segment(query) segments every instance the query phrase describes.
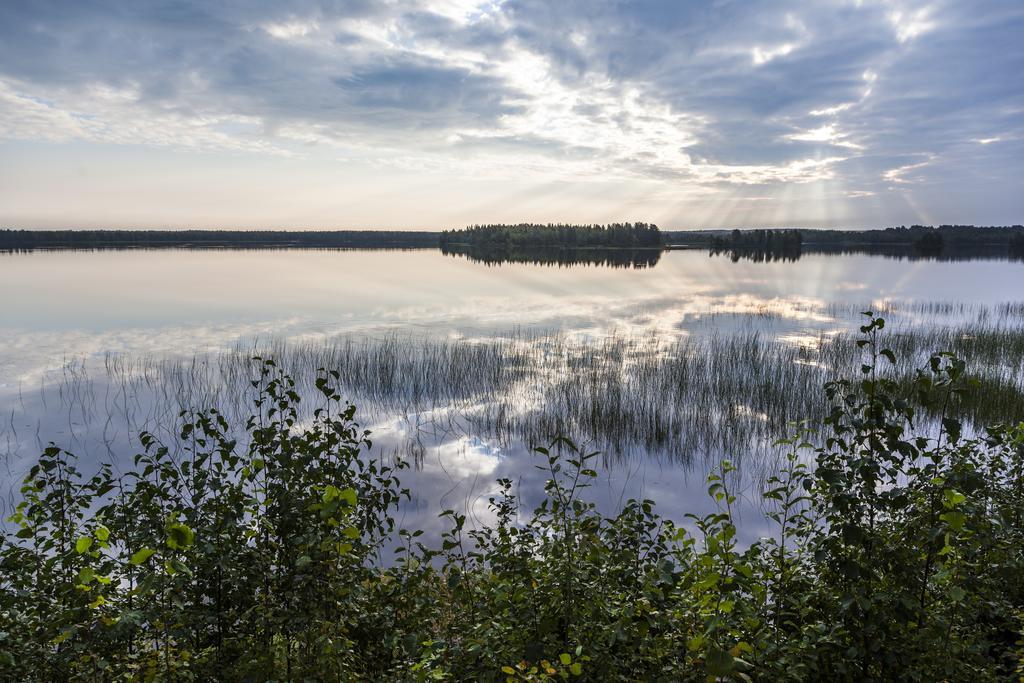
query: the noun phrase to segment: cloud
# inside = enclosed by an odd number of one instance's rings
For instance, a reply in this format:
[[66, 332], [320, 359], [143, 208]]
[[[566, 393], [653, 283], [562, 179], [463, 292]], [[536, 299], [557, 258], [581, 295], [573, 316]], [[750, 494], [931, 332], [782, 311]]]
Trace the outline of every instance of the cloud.
[[759, 46], [755, 46], [751, 51], [752, 59], [754, 64], [759, 66], [767, 63], [779, 57], [783, 57], [790, 54], [797, 46], [789, 42], [770, 48], [763, 48]]
[[882, 175], [883, 179], [891, 183], [900, 184], [909, 184], [914, 182], [918, 182], [918, 178], [913, 177], [909, 177], [910, 172], [927, 167], [931, 163], [932, 159], [930, 158], [924, 161], [904, 165], [885, 171]]
[[[634, 194], [720, 197], [724, 187], [742, 199], [744, 187], [830, 182], [830, 196], [854, 200], [873, 195], [882, 209], [905, 207], [904, 198], [887, 199], [888, 186], [912, 184], [920, 202], [945, 200], [957, 177], [966, 194], [985, 176], [986, 187], [1011, 187], [1020, 175], [1020, 141], [1024, 132], [1024, 47], [1024, 6], [1014, 0], [985, 0], [967, 5], [946, 0], [859, 0], [683, 3], [653, 0], [637, 3], [522, 0], [413, 0], [397, 3], [340, 0], [232, 3], [91, 1], [0, 5], [0, 140], [58, 143], [132, 144], [302, 160], [357, 159], [376, 168], [422, 169], [455, 177], [519, 178], [526, 170], [540, 182], [622, 182]], [[1008, 215], [1022, 206], [1012, 203], [992, 210]]]
[[925, 6], [910, 11], [894, 10], [889, 14], [889, 18], [897, 37], [900, 42], [906, 42], [930, 31], [937, 27], [932, 15], [933, 7]]
[[847, 140], [847, 135], [838, 131], [835, 125], [830, 124], [813, 129], [788, 135], [787, 139], [800, 142], [820, 142], [830, 144], [834, 146], [847, 147], [851, 149], [863, 149], [863, 146]]
[[303, 21], [299, 20], [290, 20], [292, 21], [274, 22], [267, 22], [260, 27], [269, 35], [277, 39], [286, 41], [291, 40], [297, 40], [318, 32], [319, 28], [319, 24], [314, 20]]
[[22, 83], [0, 80], [0, 137], [12, 140], [44, 140], [54, 142], [78, 140], [112, 144], [140, 144], [192, 149], [215, 149], [286, 155], [287, 151], [274, 146], [259, 134], [260, 122], [254, 117], [223, 112], [189, 116], [170, 110], [140, 112], [137, 105], [142, 95], [139, 88], [131, 86], [114, 87], [100, 83], [69, 91], [63, 89], [47, 91], [46, 99], [31, 95], [32, 87]]

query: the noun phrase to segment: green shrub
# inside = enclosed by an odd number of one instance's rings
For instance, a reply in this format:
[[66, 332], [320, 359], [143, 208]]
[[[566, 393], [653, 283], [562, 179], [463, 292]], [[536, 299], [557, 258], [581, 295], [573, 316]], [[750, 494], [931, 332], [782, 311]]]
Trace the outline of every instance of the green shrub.
[[[259, 399], [240, 439], [216, 410], [186, 416], [182, 449], [172, 451], [147, 433], [131, 472], [116, 475], [109, 466], [85, 480], [70, 453], [50, 446], [24, 480], [21, 500], [0, 545], [0, 671], [8, 680], [492, 680], [496, 681], [915, 680], [1006, 680], [1020, 675], [1024, 574], [1024, 426], [991, 428], [984, 436], [969, 436], [950, 415], [966, 385], [963, 361], [937, 353], [912, 385], [891, 378], [892, 352], [882, 347], [884, 321], [869, 315], [860, 344], [865, 357], [860, 377], [827, 384], [831, 413], [811, 439], [806, 424], [780, 445], [786, 453], [762, 491], [766, 516], [777, 526], [775, 535], [744, 546], [737, 539], [733, 466], [726, 462], [708, 477], [717, 512], [673, 522], [659, 517], [651, 500], [629, 501], [615, 516], [603, 516], [586, 497], [596, 455], [561, 437], [535, 453], [546, 475], [545, 500], [524, 520], [513, 482], [503, 479], [490, 502], [496, 522], [472, 528], [458, 511], [442, 512], [449, 524], [437, 548], [426, 545], [421, 532], [395, 528], [396, 506], [410, 495], [398, 479], [405, 465], [370, 459], [367, 438], [335, 390], [336, 374], [322, 372], [313, 420], [301, 421], [294, 383], [270, 360], [260, 360]], [[401, 548], [385, 563], [385, 544], [398, 540]]]

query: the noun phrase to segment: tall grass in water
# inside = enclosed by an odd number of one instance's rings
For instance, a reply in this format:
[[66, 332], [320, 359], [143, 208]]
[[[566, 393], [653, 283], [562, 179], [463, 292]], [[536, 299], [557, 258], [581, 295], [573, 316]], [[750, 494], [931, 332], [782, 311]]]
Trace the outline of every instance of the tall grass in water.
[[[575, 433], [611, 456], [636, 450], [682, 458], [700, 454], [751, 453], [767, 446], [794, 420], [825, 418], [820, 385], [831, 377], [856, 371], [859, 359], [850, 334], [822, 332], [801, 338], [801, 343], [784, 342], [755, 331], [669, 338], [614, 336], [589, 341], [563, 334], [519, 330], [497, 338], [468, 339], [398, 333], [374, 337], [342, 337], [329, 342], [267, 343], [258, 348], [261, 355], [272, 356], [296, 381], [301, 394], [313, 393], [316, 367], [337, 370], [341, 394], [360, 405], [361, 422], [376, 427], [398, 420], [412, 444], [450, 435], [470, 434], [502, 443], [536, 442], [553, 433]], [[253, 349], [239, 348], [229, 352], [186, 358], [108, 356], [104, 376], [91, 380], [83, 367], [68, 367], [58, 389], [68, 405], [68, 423], [102, 423], [104, 432], [144, 429], [174, 438], [181, 410], [214, 405], [230, 417], [244, 416], [252, 404]], [[933, 351], [947, 350], [973, 360], [969, 370], [979, 383], [951, 409], [970, 425], [1024, 419], [1024, 329], [1010, 308], [968, 317], [967, 322], [941, 326], [906, 325], [887, 331], [887, 341], [900, 360], [894, 371], [907, 387], [915, 369]]]

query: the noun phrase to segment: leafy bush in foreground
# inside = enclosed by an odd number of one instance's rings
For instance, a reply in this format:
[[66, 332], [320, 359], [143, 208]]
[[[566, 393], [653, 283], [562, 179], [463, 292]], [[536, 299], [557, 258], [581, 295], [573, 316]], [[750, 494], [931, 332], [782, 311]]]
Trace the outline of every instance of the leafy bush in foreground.
[[[183, 434], [188, 448], [173, 453], [146, 433], [132, 472], [118, 476], [108, 467], [83, 480], [72, 455], [51, 446], [29, 474], [0, 551], [0, 674], [9, 680], [581, 680], [1007, 680], [1021, 675], [1024, 586], [1024, 426], [990, 429], [984, 438], [966, 437], [957, 421], [942, 417], [939, 435], [928, 438], [914, 420], [921, 405], [942, 415], [954, 405], [965, 379], [963, 362], [946, 354], [935, 355], [908, 395], [883, 369], [894, 355], [879, 345], [884, 322], [872, 317], [862, 328], [863, 376], [826, 385], [833, 410], [816, 442], [800, 434], [784, 443], [788, 454], [762, 494], [776, 533], [745, 548], [737, 544], [729, 463], [708, 478], [719, 512], [674, 523], [657, 516], [652, 501], [629, 501], [615, 517], [602, 516], [583, 494], [595, 476], [593, 456], [563, 438], [537, 451], [539, 467], [547, 471], [546, 499], [523, 520], [512, 481], [502, 479], [491, 503], [496, 522], [472, 529], [459, 511], [445, 511], [450, 524], [437, 549], [425, 546], [419, 531], [396, 530], [393, 513], [408, 491], [400, 486], [401, 463], [389, 465], [366, 457], [367, 437], [354, 423], [354, 408], [342, 403], [327, 372], [317, 382], [322, 402], [310, 421], [300, 421], [294, 384], [270, 361], [261, 361], [260, 395], [240, 446], [222, 415], [213, 410], [191, 416]], [[397, 538], [402, 544], [393, 561], [383, 562], [383, 544]]]

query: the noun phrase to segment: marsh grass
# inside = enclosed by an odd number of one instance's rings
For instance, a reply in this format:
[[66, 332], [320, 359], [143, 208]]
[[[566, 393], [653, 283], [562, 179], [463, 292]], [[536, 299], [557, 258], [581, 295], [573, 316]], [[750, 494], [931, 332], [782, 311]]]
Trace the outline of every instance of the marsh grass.
[[[860, 360], [850, 332], [821, 329], [784, 341], [765, 320], [785, 320], [776, 309], [744, 315], [753, 325], [731, 333], [716, 331], [716, 317], [706, 322], [702, 333], [679, 336], [614, 334], [597, 338], [522, 329], [495, 337], [469, 338], [399, 332], [370, 336], [342, 336], [329, 341], [269, 342], [218, 353], [185, 357], [108, 355], [98, 376], [82, 362], [67, 364], [55, 390], [70, 434], [90, 428], [99, 431], [101, 443], [112, 444], [118, 436], [142, 429], [174, 439], [181, 411], [216, 406], [230, 418], [245, 415], [251, 406], [256, 355], [274, 358], [296, 381], [300, 394], [313, 394], [317, 367], [338, 371], [342, 395], [360, 406], [360, 421], [376, 430], [385, 424], [398, 425], [406, 443], [396, 447], [415, 460], [429, 443], [467, 434], [501, 445], [544, 442], [552, 434], [576, 434], [612, 459], [638, 451], [672, 460], [729, 455], [739, 460], [762, 453], [795, 420], [819, 421], [827, 415], [821, 387], [828, 379], [856, 372]], [[968, 370], [976, 384], [949, 409], [969, 426], [1024, 420], [1024, 306], [1012, 304], [990, 307], [944, 302], [890, 304], [890, 311], [905, 316], [886, 330], [887, 345], [896, 353], [895, 377], [909, 393], [916, 369], [933, 351], [948, 351], [972, 361]], [[853, 307], [833, 305], [818, 313], [835, 317], [853, 314]], [[920, 316], [948, 322], [927, 325], [917, 322]]]

